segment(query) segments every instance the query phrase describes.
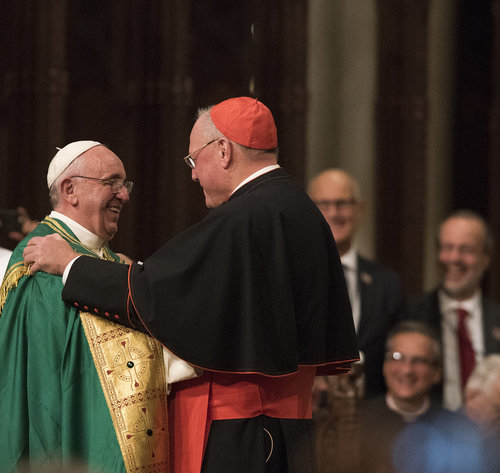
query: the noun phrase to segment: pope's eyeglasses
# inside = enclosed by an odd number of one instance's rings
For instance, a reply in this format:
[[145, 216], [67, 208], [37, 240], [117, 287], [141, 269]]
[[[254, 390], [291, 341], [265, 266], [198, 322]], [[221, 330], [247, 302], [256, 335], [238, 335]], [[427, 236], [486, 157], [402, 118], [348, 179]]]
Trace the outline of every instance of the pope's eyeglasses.
[[77, 176], [71, 176], [71, 178], [78, 178], [92, 180], [100, 182], [103, 185], [111, 187], [111, 193], [115, 194], [119, 193], [123, 186], [130, 196], [133, 186], [133, 182], [128, 180], [116, 179], [106, 179], [84, 176], [75, 175]]

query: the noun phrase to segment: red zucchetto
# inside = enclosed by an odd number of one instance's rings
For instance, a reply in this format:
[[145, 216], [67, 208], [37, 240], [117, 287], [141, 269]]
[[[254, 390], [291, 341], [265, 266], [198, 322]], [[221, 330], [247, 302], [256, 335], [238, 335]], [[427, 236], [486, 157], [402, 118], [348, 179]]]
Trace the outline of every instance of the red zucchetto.
[[273, 116], [270, 109], [256, 99], [248, 97], [239, 97], [226, 100], [214, 106], [211, 110], [211, 117], [214, 124], [220, 132], [233, 141], [248, 148], [259, 149], [272, 149], [277, 147], [277, 131]]

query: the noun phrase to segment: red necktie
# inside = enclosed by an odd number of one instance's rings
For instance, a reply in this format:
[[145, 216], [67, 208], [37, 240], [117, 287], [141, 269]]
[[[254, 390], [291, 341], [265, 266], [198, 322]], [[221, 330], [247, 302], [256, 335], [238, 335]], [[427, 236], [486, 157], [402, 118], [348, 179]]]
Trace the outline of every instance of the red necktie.
[[456, 312], [458, 319], [458, 332], [457, 330], [459, 348], [461, 372], [462, 388], [464, 387], [475, 365], [475, 356], [474, 352], [466, 324], [466, 318], [469, 313], [465, 310], [457, 307]]

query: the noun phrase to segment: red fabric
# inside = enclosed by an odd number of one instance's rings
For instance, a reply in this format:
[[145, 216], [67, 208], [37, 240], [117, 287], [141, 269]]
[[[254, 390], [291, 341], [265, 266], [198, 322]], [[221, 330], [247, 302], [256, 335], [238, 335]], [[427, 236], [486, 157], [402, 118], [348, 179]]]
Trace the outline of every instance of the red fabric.
[[256, 99], [248, 97], [239, 97], [226, 100], [212, 107], [211, 112], [211, 118], [217, 129], [227, 137], [235, 142], [247, 147], [257, 149], [273, 149], [277, 147], [277, 131], [272, 113], [267, 107]]
[[456, 312], [458, 319], [458, 338], [460, 361], [461, 375], [462, 387], [463, 389], [475, 365], [475, 355], [466, 324], [466, 319], [468, 315], [467, 311], [457, 307]]
[[173, 391], [169, 400], [169, 411], [170, 473], [200, 473], [204, 449], [209, 426], [208, 420], [208, 404], [210, 388], [209, 379], [204, 375], [199, 378], [173, 384]]
[[304, 419], [311, 418], [311, 393], [316, 367], [301, 367], [298, 373], [281, 377], [269, 377], [251, 374], [218, 373], [206, 371], [200, 378], [174, 384], [174, 389], [169, 404], [170, 451], [171, 473], [197, 473], [201, 471], [203, 456], [211, 421], [225, 419], [250, 418], [263, 414], [271, 417]]

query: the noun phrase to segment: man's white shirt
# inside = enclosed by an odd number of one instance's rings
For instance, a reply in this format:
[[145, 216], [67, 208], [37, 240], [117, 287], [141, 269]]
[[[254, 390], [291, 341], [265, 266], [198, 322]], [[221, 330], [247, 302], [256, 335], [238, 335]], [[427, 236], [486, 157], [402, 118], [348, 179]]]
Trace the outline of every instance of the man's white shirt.
[[481, 290], [479, 288], [470, 299], [459, 301], [452, 298], [446, 294], [443, 290], [439, 290], [438, 294], [440, 311], [442, 315], [441, 320], [443, 351], [443, 369], [444, 373], [443, 382], [443, 406], [454, 411], [463, 406], [463, 394], [461, 386], [460, 361], [458, 342], [458, 318], [455, 312], [457, 308], [461, 308], [467, 311], [469, 315], [466, 319], [466, 324], [475, 355], [476, 363], [484, 357], [484, 343], [481, 300], [482, 300]]
[[358, 260], [356, 248], [352, 246], [341, 258], [340, 257], [343, 268], [350, 300], [352, 311], [355, 328], [357, 333], [359, 327], [361, 304], [361, 300], [358, 279]]

